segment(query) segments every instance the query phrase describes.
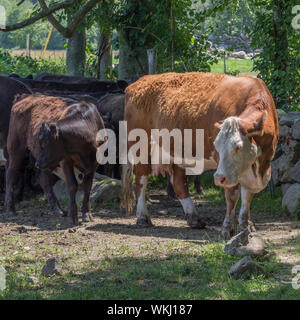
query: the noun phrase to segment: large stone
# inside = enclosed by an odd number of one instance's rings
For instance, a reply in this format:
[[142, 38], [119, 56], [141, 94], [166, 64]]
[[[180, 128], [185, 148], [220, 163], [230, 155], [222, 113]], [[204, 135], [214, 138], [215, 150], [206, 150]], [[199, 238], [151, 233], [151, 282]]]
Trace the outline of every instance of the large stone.
[[231, 267], [228, 273], [230, 277], [232, 277], [236, 279], [249, 279], [252, 274], [256, 274], [261, 273], [259, 274], [264, 274], [264, 270], [255, 262], [248, 256], [247, 256], [237, 262], [236, 264]]
[[265, 241], [259, 236], [255, 233], [250, 233], [248, 229], [246, 229], [234, 237], [229, 241], [227, 243], [224, 248], [224, 252], [233, 256], [241, 257], [247, 255], [254, 256], [252, 257], [258, 256], [262, 256], [266, 254], [266, 250], [265, 252], [266, 246]]
[[247, 228], [232, 238], [232, 239], [227, 242], [224, 248], [224, 252], [230, 255], [231, 255], [235, 256], [238, 248], [242, 246], [243, 246], [247, 245], [249, 241], [248, 240], [249, 232], [248, 228]]
[[300, 118], [296, 120], [295, 121], [292, 128], [292, 136], [295, 140], [296, 139], [300, 140]]
[[267, 247], [265, 241], [259, 236], [255, 233], [250, 233], [248, 237], [248, 241], [249, 241], [247, 245], [237, 248], [236, 252], [236, 256], [241, 257], [247, 255], [254, 257], [260, 256], [264, 256], [266, 253], [266, 249]]
[[293, 214], [297, 211], [296, 210], [300, 205], [300, 184], [296, 183], [297, 184], [293, 184], [286, 192], [282, 200], [282, 207], [287, 209], [291, 214]]
[[290, 169], [292, 165], [291, 163], [291, 159], [292, 155], [288, 153], [288, 155], [284, 153], [277, 159], [271, 162], [271, 169], [272, 174], [273, 182], [276, 186], [282, 183], [289, 183], [294, 182], [294, 181], [290, 174]]
[[50, 277], [48, 276], [55, 275], [60, 275], [62, 274], [62, 270], [61, 261], [59, 257], [54, 257], [47, 260], [46, 263], [42, 269], [41, 273], [45, 276]]
[[96, 174], [96, 179], [93, 184], [90, 197], [91, 205], [95, 207], [96, 206], [108, 201], [114, 200], [116, 199], [120, 199], [121, 195], [121, 182], [120, 180], [114, 179], [101, 175]]
[[279, 125], [281, 126], [286, 125], [290, 127], [292, 127], [294, 124], [296, 120], [300, 119], [300, 111], [296, 111], [294, 112], [290, 112], [286, 114], [281, 116], [279, 121]]
[[[102, 175], [96, 173], [91, 190], [90, 197], [90, 201], [92, 206], [97, 206], [104, 202], [109, 201], [116, 199], [120, 199], [121, 193], [121, 181], [116, 179], [110, 178], [106, 176]], [[54, 187], [54, 192], [59, 200], [68, 199], [68, 195], [66, 189], [65, 183], [63, 180], [59, 180]], [[76, 195], [76, 202], [82, 200], [83, 196], [82, 185], [78, 185], [80, 186]]]
[[282, 195], [284, 196], [286, 192], [289, 188], [290, 187], [293, 185], [289, 183], [287, 184], [282, 184], [281, 187]]
[[292, 129], [286, 125], [282, 125], [284, 126], [279, 126], [279, 138], [286, 138], [291, 136], [292, 134]]
[[292, 167], [290, 171], [290, 173], [293, 178], [296, 182], [300, 183], [300, 160], [295, 164], [296, 165]]

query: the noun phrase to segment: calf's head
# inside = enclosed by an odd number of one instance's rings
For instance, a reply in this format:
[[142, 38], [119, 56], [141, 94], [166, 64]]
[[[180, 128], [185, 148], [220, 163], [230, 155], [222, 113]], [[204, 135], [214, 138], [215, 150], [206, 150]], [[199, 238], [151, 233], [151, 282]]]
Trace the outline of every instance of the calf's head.
[[37, 167], [42, 169], [51, 168], [55, 168], [63, 158], [64, 150], [63, 142], [61, 138], [59, 133], [59, 129], [55, 123], [47, 124], [48, 123], [43, 123], [40, 128], [38, 136], [38, 154], [36, 163]]
[[233, 187], [239, 183], [239, 179], [253, 164], [260, 155], [261, 151], [260, 149], [251, 138], [254, 135], [263, 135], [263, 125], [266, 114], [263, 112], [258, 112], [256, 113], [252, 113], [250, 117], [230, 117], [224, 120], [222, 124], [216, 123], [214, 126], [220, 130], [214, 142], [214, 145], [219, 154], [219, 162], [217, 170], [214, 176], [215, 184], [222, 187]]

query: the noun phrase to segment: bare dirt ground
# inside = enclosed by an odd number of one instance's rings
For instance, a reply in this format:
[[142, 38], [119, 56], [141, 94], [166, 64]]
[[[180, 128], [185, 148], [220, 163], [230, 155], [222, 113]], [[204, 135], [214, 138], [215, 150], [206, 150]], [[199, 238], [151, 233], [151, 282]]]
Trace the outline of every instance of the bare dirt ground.
[[[118, 204], [108, 205], [93, 211], [93, 221], [88, 223], [82, 223], [78, 226], [70, 229], [65, 218], [57, 218], [53, 216], [46, 202], [27, 201], [18, 206], [18, 215], [14, 217], [5, 217], [0, 214], [0, 234], [1, 244], [14, 251], [14, 244], [9, 240], [15, 237], [22, 243], [33, 250], [42, 253], [46, 256], [52, 254], [43, 248], [56, 246], [68, 252], [69, 248], [78, 252], [87, 247], [90, 251], [90, 258], [99, 258], [99, 250], [104, 243], [112, 247], [124, 244], [137, 254], [140, 254], [139, 247], [142, 242], [151, 245], [163, 245], [173, 240], [180, 240], [200, 244], [211, 242], [222, 241], [220, 237], [220, 230], [224, 217], [225, 207], [214, 207], [213, 204], [195, 200], [196, 205], [204, 220], [208, 224], [204, 230], [194, 230], [189, 228], [183, 218], [183, 211], [179, 202], [173, 199], [169, 199], [164, 191], [151, 191], [148, 197], [148, 210], [150, 211], [154, 227], [146, 228], [137, 228], [135, 217], [126, 218], [124, 212], [120, 212]], [[258, 233], [267, 241], [270, 250], [276, 254], [278, 260], [290, 265], [300, 264], [300, 253], [294, 245], [300, 243], [300, 224], [292, 220], [283, 213], [275, 217], [268, 214], [254, 212], [251, 217], [257, 228]]]
[[[300, 265], [300, 223], [292, 220], [283, 213], [279, 213], [275, 216], [263, 213], [253, 213], [252, 218], [260, 235], [265, 239], [271, 256], [276, 256], [276, 263], [269, 262], [266, 268], [271, 268], [266, 282], [259, 277], [245, 282], [234, 282], [234, 287], [227, 274], [229, 268], [235, 263], [236, 259], [228, 257], [222, 253], [222, 241], [220, 231], [225, 212], [225, 205], [218, 207], [200, 200], [194, 200], [208, 226], [202, 230], [190, 229], [183, 218], [183, 211], [178, 200], [170, 199], [163, 190], [151, 190], [148, 196], [148, 206], [154, 226], [147, 228], [137, 227], [135, 217], [126, 218], [124, 212], [120, 212], [119, 203], [111, 203], [93, 211], [94, 221], [70, 228], [67, 219], [54, 217], [50, 211], [46, 200], [40, 196], [18, 204], [16, 217], [6, 217], [0, 213], [0, 265], [4, 266], [9, 274], [9, 289], [4, 298], [9, 299], [40, 298], [87, 299], [129, 299], [263, 299], [267, 296], [271, 298], [297, 298], [299, 291], [291, 289], [292, 271], [293, 266]], [[59, 255], [63, 265], [63, 275], [48, 279], [41, 275], [41, 270], [47, 259]], [[38, 277], [40, 284], [31, 284], [26, 280], [30, 276]], [[0, 212], [3, 213], [3, 193], [0, 197]]]

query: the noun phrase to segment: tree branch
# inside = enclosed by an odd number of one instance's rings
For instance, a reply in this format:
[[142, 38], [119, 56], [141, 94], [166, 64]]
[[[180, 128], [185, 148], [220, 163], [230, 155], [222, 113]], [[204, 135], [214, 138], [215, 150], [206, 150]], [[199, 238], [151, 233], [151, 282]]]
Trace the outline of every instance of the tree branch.
[[16, 30], [21, 29], [34, 23], [41, 19], [46, 17], [59, 10], [68, 8], [72, 6], [77, 2], [80, 0], [67, 0], [62, 3], [54, 5], [49, 8], [46, 9], [48, 10], [43, 10], [34, 16], [30, 18], [24, 20], [15, 24], [0, 28], [0, 31], [7, 32]]
[[[78, 26], [87, 13], [101, 0], [91, 0], [86, 3], [76, 12], [71, 21], [68, 25], [69, 26], [65, 27], [52, 15], [50, 15], [47, 17], [50, 23], [66, 38], [71, 38], [76, 30]], [[47, 10], [48, 8], [46, 4], [45, 0], [38, 0], [42, 9]]]

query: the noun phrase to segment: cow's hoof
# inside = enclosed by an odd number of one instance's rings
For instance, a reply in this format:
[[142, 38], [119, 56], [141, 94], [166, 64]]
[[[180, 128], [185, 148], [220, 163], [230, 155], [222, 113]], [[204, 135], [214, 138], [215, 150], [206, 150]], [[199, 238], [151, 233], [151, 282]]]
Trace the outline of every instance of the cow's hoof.
[[226, 240], [226, 241], [231, 239], [231, 232], [227, 229], [222, 229], [221, 233], [222, 239]]
[[92, 222], [93, 220], [92, 214], [90, 213], [86, 213], [82, 215], [82, 222]]
[[189, 226], [193, 229], [204, 229], [206, 227], [206, 223], [199, 217], [194, 215], [187, 215], [186, 219]]
[[248, 227], [251, 233], [252, 231], [253, 233], [257, 231], [253, 222], [249, 220], [248, 223]]
[[152, 227], [153, 225], [151, 221], [150, 217], [146, 216], [145, 217], [137, 219], [136, 225], [139, 227]]

